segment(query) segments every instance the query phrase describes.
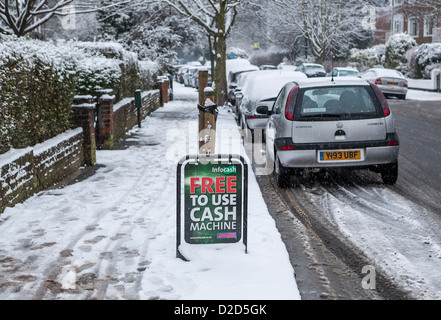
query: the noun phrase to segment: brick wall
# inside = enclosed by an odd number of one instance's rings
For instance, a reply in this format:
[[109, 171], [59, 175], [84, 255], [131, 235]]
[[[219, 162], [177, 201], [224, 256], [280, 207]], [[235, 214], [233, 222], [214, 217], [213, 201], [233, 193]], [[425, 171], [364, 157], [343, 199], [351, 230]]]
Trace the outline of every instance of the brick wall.
[[[138, 124], [137, 110], [134, 102], [134, 98], [128, 98], [121, 101], [113, 106], [113, 127], [114, 139], [116, 141], [124, 137], [126, 133]], [[160, 94], [159, 90], [153, 90], [147, 91], [141, 94], [142, 103], [141, 112], [141, 119], [145, 118], [160, 107]]]
[[0, 155], [0, 214], [6, 207], [10, 207], [25, 200], [34, 194], [50, 186], [66, 177], [77, 170], [83, 163], [84, 158], [83, 151], [83, 132], [82, 128], [78, 128], [69, 131], [34, 147], [21, 150], [12, 150], [4, 154]]

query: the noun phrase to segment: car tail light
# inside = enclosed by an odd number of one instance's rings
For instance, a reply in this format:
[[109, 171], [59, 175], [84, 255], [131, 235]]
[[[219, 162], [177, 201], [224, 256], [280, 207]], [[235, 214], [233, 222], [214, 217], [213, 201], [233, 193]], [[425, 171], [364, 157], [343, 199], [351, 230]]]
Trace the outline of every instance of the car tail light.
[[288, 120], [293, 120], [294, 118], [294, 109], [298, 93], [298, 91], [299, 87], [297, 86], [290, 91], [286, 104], [285, 109], [285, 118]]
[[250, 115], [246, 117], [249, 119], [254, 119], [258, 118], [254, 115]]
[[393, 140], [395, 141], [390, 141], [388, 142], [388, 146], [398, 146], [399, 145], [399, 141]]
[[408, 88], [408, 83], [407, 79], [404, 83], [404, 87], [407, 88]]
[[294, 150], [294, 147], [290, 145], [282, 145], [281, 148], [281, 150], [287, 151], [288, 150]]
[[382, 83], [382, 82], [381, 78], [377, 78], [375, 81], [376, 86], [377, 85], [381, 85]]
[[390, 115], [390, 109], [386, 99], [381, 91], [375, 84], [371, 84], [371, 86], [377, 97], [377, 98], [379, 101], [383, 111], [383, 114], [386, 118], [386, 116]]

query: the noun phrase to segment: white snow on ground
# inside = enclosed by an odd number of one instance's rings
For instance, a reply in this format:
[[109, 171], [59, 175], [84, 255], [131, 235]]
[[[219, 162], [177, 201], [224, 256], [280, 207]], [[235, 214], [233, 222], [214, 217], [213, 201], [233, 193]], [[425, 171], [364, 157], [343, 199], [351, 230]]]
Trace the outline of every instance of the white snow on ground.
[[[176, 174], [177, 160], [196, 149], [197, 115], [197, 94], [195, 90], [175, 85], [175, 98], [142, 122], [142, 128], [133, 128], [130, 140], [139, 143], [124, 150], [97, 151], [97, 164], [103, 166], [92, 177], [72, 185], [39, 193], [23, 203], [7, 209], [0, 218], [0, 299], [212, 299], [301, 299], [287, 252], [274, 221], [269, 214], [252, 170], [249, 170], [248, 253], [245, 255], [243, 244], [192, 246], [184, 250], [189, 262], [176, 258]], [[218, 143], [221, 152], [244, 153], [233, 115], [221, 107], [217, 132], [231, 138]]]
[[441, 101], [441, 93], [425, 91], [409, 89], [407, 95], [406, 94], [406, 99], [411, 100], [415, 100], [434, 101]]
[[[441, 238], [438, 227], [440, 222], [438, 216], [417, 205], [397, 194], [388, 188], [370, 188], [355, 186], [350, 188], [340, 187], [329, 193], [315, 190], [309, 193], [310, 201], [314, 203], [319, 203], [327, 217], [346, 238], [365, 253], [369, 257], [376, 272], [381, 272], [386, 275], [405, 291], [415, 298], [427, 300], [433, 299], [437, 300], [441, 299]], [[354, 199], [354, 203], [345, 201], [340, 199]]]

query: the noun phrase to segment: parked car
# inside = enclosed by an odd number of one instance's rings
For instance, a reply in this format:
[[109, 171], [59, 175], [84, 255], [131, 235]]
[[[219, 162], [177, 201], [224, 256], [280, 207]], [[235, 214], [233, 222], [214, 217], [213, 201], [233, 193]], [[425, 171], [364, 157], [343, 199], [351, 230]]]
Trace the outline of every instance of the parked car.
[[173, 67], [172, 65], [171, 72], [172, 70], [173, 79], [174, 81], [178, 81], [179, 83], [179, 75], [181, 68], [182, 70], [183, 65], [174, 65]]
[[178, 72], [177, 77], [177, 81], [182, 84], [184, 84], [184, 76], [187, 71], [188, 71], [189, 67], [187, 66], [183, 66], [183, 68], [182, 66]]
[[[211, 68], [205, 68], [203, 69], [208, 71], [208, 86], [211, 87], [212, 85], [212, 75]], [[197, 90], [199, 86], [199, 72], [197, 72], [194, 77], [194, 81], [193, 85]], [[200, 68], [199, 71], [201, 70]]]
[[277, 68], [276, 66], [272, 65], [262, 65], [258, 68], [261, 70], [276, 70]]
[[297, 69], [298, 67], [289, 63], [284, 62], [280, 63], [277, 67], [277, 69], [287, 71], [297, 71]]
[[244, 59], [230, 59], [232, 60], [227, 60], [226, 64], [228, 95], [228, 100], [231, 105], [235, 106], [235, 97], [234, 92], [237, 85], [237, 80], [239, 75], [246, 72], [258, 71], [260, 69], [256, 66], [251, 64], [248, 60]]
[[405, 99], [408, 91], [408, 82], [405, 78], [400, 72], [393, 69], [379, 68], [371, 68], [361, 75], [361, 78], [373, 83], [375, 83], [386, 96], [395, 96], [401, 99]]
[[183, 77], [184, 79], [184, 86], [191, 87], [193, 86], [193, 79], [195, 75], [199, 70], [200, 67], [198, 67], [192, 66], [194, 67], [190, 67], [184, 75]]
[[359, 71], [353, 68], [347, 67], [336, 67], [331, 70], [331, 72], [327, 75], [335, 77], [339, 77], [350, 76], [357, 77], [360, 75]]
[[[395, 129], [393, 115], [381, 90], [374, 84], [358, 78], [347, 78], [341, 77], [331, 82], [329, 78], [319, 79], [310, 79], [288, 83], [280, 91], [272, 109], [266, 127], [266, 146], [267, 158], [274, 162], [274, 176], [279, 187], [285, 187], [289, 185], [291, 177], [298, 177], [304, 170], [311, 171], [331, 170], [336, 168], [357, 169], [369, 169], [381, 174], [384, 184], [394, 184], [398, 177], [399, 139]], [[258, 107], [256, 112], [263, 113], [268, 111], [267, 106]]]
[[292, 71], [268, 70], [270, 71], [259, 71], [251, 73], [241, 91], [240, 104], [238, 108], [238, 114], [239, 124], [242, 129], [250, 129], [249, 133], [254, 137], [254, 130], [259, 129], [264, 130], [268, 119], [268, 114], [266, 113], [262, 114], [257, 112], [256, 109], [258, 105], [265, 105], [268, 107], [272, 107], [278, 93], [285, 83], [297, 80], [306, 79], [306, 77], [303, 73]]
[[238, 116], [239, 112], [239, 107], [243, 96], [241, 92], [242, 90], [246, 85], [246, 84], [249, 80], [256, 73], [252, 72], [245, 72], [238, 75], [235, 88], [231, 90], [233, 90], [233, 92], [235, 99], [234, 106], [232, 103], [230, 107], [235, 114], [235, 117], [238, 122], [239, 120]]
[[322, 65], [318, 64], [310, 63], [303, 63], [296, 68], [296, 71], [303, 72], [308, 78], [319, 77], [326, 77], [327, 74], [325, 69]]

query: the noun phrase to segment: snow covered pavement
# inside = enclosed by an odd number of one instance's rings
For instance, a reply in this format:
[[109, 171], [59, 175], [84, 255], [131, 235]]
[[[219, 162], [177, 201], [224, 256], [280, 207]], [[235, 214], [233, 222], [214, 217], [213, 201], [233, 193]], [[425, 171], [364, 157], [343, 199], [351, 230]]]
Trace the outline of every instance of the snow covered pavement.
[[[133, 128], [126, 142], [129, 147], [110, 151], [97, 151], [97, 172], [87, 179], [62, 188], [43, 191], [17, 206], [7, 209], [0, 217], [0, 300], [35, 299], [114, 299], [221, 300], [253, 299], [278, 300], [298, 300], [300, 296], [286, 249], [268, 211], [252, 171], [249, 172], [248, 253], [244, 253], [243, 246], [195, 246], [188, 251], [189, 263], [176, 258], [176, 169], [178, 160], [186, 154], [195, 152], [197, 145], [197, 91], [176, 84], [175, 99], [142, 121], [142, 128]], [[221, 107], [218, 122], [218, 143], [221, 153], [244, 153], [233, 115]]]

